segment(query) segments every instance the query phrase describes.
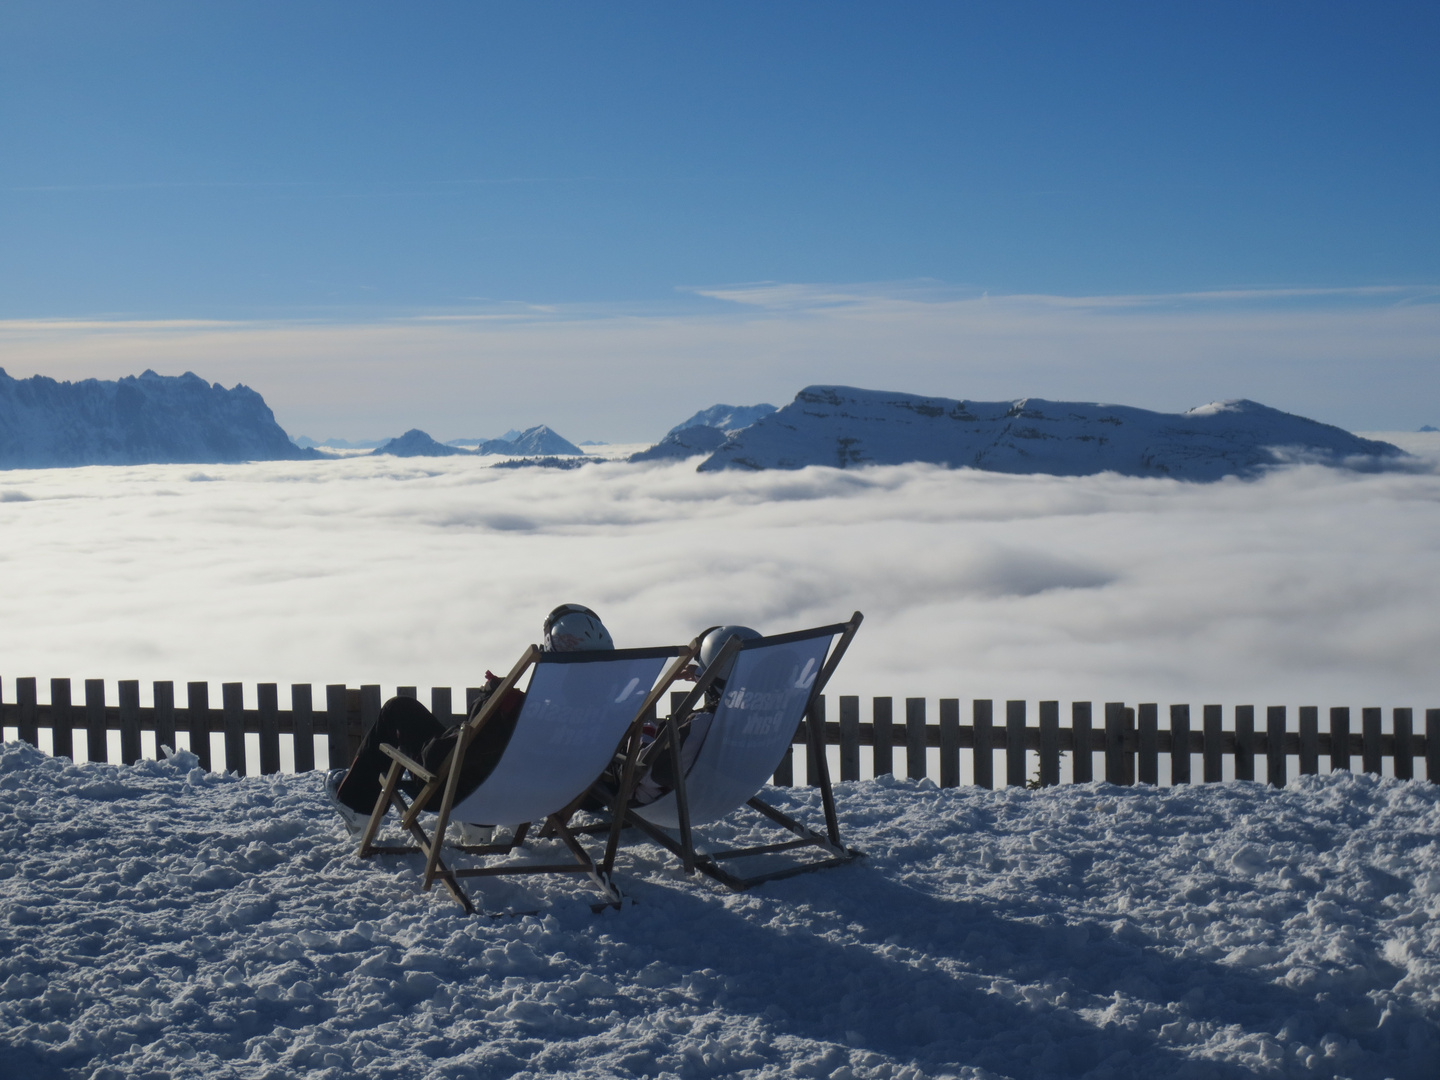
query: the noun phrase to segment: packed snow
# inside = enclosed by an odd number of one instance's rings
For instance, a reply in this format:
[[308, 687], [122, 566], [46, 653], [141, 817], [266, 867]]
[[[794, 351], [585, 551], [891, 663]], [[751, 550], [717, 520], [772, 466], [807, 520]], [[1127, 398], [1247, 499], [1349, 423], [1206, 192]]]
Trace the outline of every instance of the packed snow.
[[[185, 751], [165, 762], [77, 766], [13, 742], [0, 749], [0, 1022], [9, 1077], [411, 1077], [415, 1078], [713, 1076], [864, 1078], [983, 1077], [1274, 1077], [1433, 1078], [1440, 1048], [1440, 787], [1344, 774], [1299, 779], [1280, 792], [1244, 782], [1185, 788], [938, 789], [926, 781], [862, 781], [837, 788], [845, 838], [868, 853], [862, 862], [734, 893], [684, 874], [653, 844], [628, 843], [616, 865], [628, 906], [596, 916], [583, 878], [486, 881], [474, 894], [490, 913], [538, 912], [509, 918], [466, 917], [442, 890], [420, 894], [414, 856], [361, 860], [322, 796], [320, 774], [239, 778], [202, 772]], [[760, 840], [774, 835], [740, 817], [705, 831], [706, 843]], [[770, 790], [783, 808], [818, 821], [814, 789]], [[529, 857], [555, 859], [543, 842]]]

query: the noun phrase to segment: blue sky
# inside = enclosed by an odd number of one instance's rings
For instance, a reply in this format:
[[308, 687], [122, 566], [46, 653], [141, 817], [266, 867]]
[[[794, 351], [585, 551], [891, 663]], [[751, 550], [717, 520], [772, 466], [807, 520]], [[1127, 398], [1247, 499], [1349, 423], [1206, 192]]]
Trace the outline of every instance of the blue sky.
[[[837, 285], [878, 298], [924, 289], [950, 296], [1132, 297], [1256, 290], [1327, 289], [1303, 301], [1319, 313], [1434, 305], [1440, 269], [1440, 8], [1417, 4], [930, 4], [32, 3], [9, 2], [0, 18], [0, 321], [54, 320], [43, 347], [0, 327], [0, 363], [14, 374], [99, 375], [144, 350], [157, 323], [209, 319], [273, 334], [256, 345], [278, 367], [321, 364], [311, 354], [275, 352], [275, 326], [381, 327], [433, 315], [665, 320], [703, 336], [716, 318], [768, 318], [717, 295], [733, 284]], [[1327, 405], [1299, 383], [1289, 403], [1269, 352], [1259, 351], [1236, 370], [1263, 371], [1269, 402], [1355, 426], [1385, 426], [1381, 400], [1405, 401], [1390, 423], [1440, 422], [1433, 320], [1397, 354], [1367, 354], [1374, 408], [1338, 381]], [[910, 324], [901, 324], [892, 354], [853, 358], [869, 384], [964, 396], [1062, 396], [1041, 371], [1011, 385], [975, 375], [958, 346], [952, 380], [904, 381]], [[251, 382], [298, 422], [342, 424], [289, 379], [267, 384], [199, 344], [189, 366], [210, 377]], [[791, 392], [817, 372], [774, 353], [769, 385], [730, 385], [737, 400]], [[76, 322], [129, 323], [129, 349], [87, 352]], [[1074, 396], [1120, 398], [1128, 384], [1097, 368], [1092, 391]], [[1261, 396], [1224, 368], [1209, 396]], [[497, 431], [534, 403], [521, 396], [494, 402]], [[472, 392], [454, 368], [432, 373], [443, 393]], [[654, 377], [679, 350], [633, 360]], [[486, 345], [466, 376], [506, 362]], [[383, 392], [363, 415], [384, 425]], [[1170, 407], [1164, 392], [1149, 393], [1138, 405]], [[331, 360], [364, 350], [335, 340]]]

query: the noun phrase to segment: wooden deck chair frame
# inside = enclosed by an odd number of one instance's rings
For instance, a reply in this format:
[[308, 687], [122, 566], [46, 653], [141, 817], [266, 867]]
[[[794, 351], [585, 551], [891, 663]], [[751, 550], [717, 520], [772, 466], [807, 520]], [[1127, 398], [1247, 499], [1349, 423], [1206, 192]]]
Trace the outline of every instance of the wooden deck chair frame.
[[[600, 863], [591, 857], [569, 826], [569, 819], [590, 791], [583, 787], [570, 805], [548, 816], [544, 834], [558, 836], [573, 856], [574, 863], [531, 864], [527, 863], [460, 868], [447, 866], [441, 854], [446, 832], [455, 805], [460, 773], [459, 763], [480, 731], [497, 715], [501, 703], [542, 655], [540, 648], [531, 644], [473, 719], [465, 721], [454, 749], [433, 773], [389, 744], [382, 744], [381, 750], [392, 762], [357, 850], [361, 859], [380, 854], [421, 853], [426, 859], [422, 890], [427, 892], [438, 879], [469, 915], [477, 911], [458, 878], [540, 874], [587, 874], [606, 900], [595, 909], [618, 906], [623, 897], [611, 878], [615, 852], [608, 847]], [[629, 756], [639, 753], [641, 725], [654, 715], [655, 705], [700, 651], [698, 638], [686, 646], [671, 649], [675, 658], [645, 698], [619, 743], [627, 748], [623, 772], [634, 772]], [[456, 851], [479, 856], [507, 855], [523, 844], [532, 823], [521, 823], [508, 842], [479, 845], [452, 845]], [[384, 820], [392, 808], [400, 815], [400, 827], [415, 840], [415, 846], [382, 845], [374, 843]], [[422, 809], [443, 788], [443, 797], [429, 836], [419, 822]], [[398, 786], [406, 772], [425, 783], [419, 795], [407, 803]], [[631, 653], [654, 650], [622, 650]]]
[[[843, 657], [864, 618], [857, 610], [848, 622], [744, 643], [733, 636], [661, 727], [652, 753], [669, 753], [676, 782], [673, 790], [679, 822], [678, 837], [639, 816], [628, 804], [638, 778], [633, 757], [627, 758], [627, 768], [614, 801], [607, 858], [612, 858], [623, 827], [632, 826], [679, 858], [687, 875], [699, 871], [736, 891], [745, 891], [754, 885], [853, 862], [865, 853], [846, 846], [841, 838], [822, 730], [810, 720], [813, 705]], [[807, 744], [822, 796], [826, 831], [819, 834], [754, 795], [746, 804], [797, 838], [776, 843], [702, 853], [695, 849], [686, 780], [681, 766], [679, 728], [688, 720], [718, 671], [725, 669], [727, 661], [745, 647], [822, 635], [827, 632], [839, 635], [811, 688], [802, 715], [806, 722]], [[735, 859], [811, 847], [819, 849], [827, 857], [747, 877], [729, 872], [720, 864]]]

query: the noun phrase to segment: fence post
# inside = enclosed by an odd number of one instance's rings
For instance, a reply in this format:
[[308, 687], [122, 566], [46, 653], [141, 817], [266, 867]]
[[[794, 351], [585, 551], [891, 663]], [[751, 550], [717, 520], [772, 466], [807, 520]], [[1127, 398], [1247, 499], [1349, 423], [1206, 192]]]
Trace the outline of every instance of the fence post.
[[1138, 723], [1137, 746], [1137, 781], [1143, 784], [1158, 786], [1158, 704], [1150, 703], [1137, 705]]
[[222, 703], [224, 722], [225, 770], [239, 776], [247, 776], [247, 771], [243, 706], [243, 687], [241, 683], [222, 683]]
[[1006, 704], [1006, 786], [1025, 786], [1027, 781], [1026, 770], [1026, 740], [1027, 702], [1023, 700], [1008, 700]]
[[840, 739], [839, 760], [841, 781], [858, 781], [860, 777], [860, 741], [859, 696], [845, 695], [839, 698], [839, 719]]
[[1236, 739], [1235, 760], [1235, 770], [1236, 780], [1254, 781], [1254, 757], [1256, 749], [1254, 713], [1254, 705], [1235, 706], [1235, 735]]
[[262, 683], [257, 685], [257, 702], [259, 737], [259, 768], [262, 775], [277, 773], [281, 770], [279, 729], [278, 686], [273, 683]]
[[1208, 783], [1223, 781], [1223, 714], [1221, 705], [1204, 705], [1203, 710], [1203, 782]]
[[794, 752], [793, 736], [792, 742], [787, 745], [783, 756], [772, 777], [772, 783], [776, 786], [789, 787], [794, 785], [794, 770], [793, 766]]
[[1318, 775], [1319, 748], [1318, 727], [1318, 706], [1302, 706], [1299, 710], [1299, 739], [1300, 743], [1299, 768], [1301, 775]]
[[[826, 753], [826, 710], [825, 695], [821, 694], [816, 696], [810, 707], [806, 712], [804, 720], [807, 736], [806, 745], [806, 785], [814, 787], [821, 785], [821, 762], [816, 758], [817, 753]], [[814, 736], [810, 731], [813, 724]]]
[[196, 755], [200, 767], [206, 771], [211, 771], [211, 749], [208, 695], [208, 682], [188, 682], [187, 687], [187, 719], [189, 727], [191, 752]]
[[54, 756], [74, 759], [73, 742], [73, 726], [71, 684], [68, 678], [52, 678], [50, 682], [51, 690], [51, 702], [50, 711], [52, 734], [52, 752]]
[[168, 747], [172, 752], [177, 749], [176, 728], [173, 681], [157, 681], [152, 684], [152, 691], [154, 706], [153, 712], [155, 729], [156, 759], [161, 760], [166, 756], [162, 747]]
[[33, 676], [16, 679], [17, 702], [19, 707], [18, 738], [38, 748], [38, 701], [36, 680]]
[[1412, 745], [1413, 723], [1413, 714], [1411, 708], [1394, 708], [1393, 713], [1394, 745], [1394, 776], [1398, 779], [1413, 779], [1413, 750]]
[[1059, 701], [1040, 701], [1039, 706], [1039, 782], [1042, 787], [1054, 786], [1059, 784]]
[[447, 728], [455, 726], [457, 719], [452, 714], [452, 692], [450, 687], [431, 687], [431, 713], [441, 725]]
[[348, 728], [346, 712], [346, 693], [347, 687], [343, 684], [326, 684], [326, 715], [328, 768], [346, 767], [351, 759], [348, 743]]
[[1362, 708], [1362, 763], [1364, 772], [1378, 776], [1383, 772], [1382, 749], [1382, 710], [1378, 708]]
[[1350, 709], [1346, 707], [1331, 707], [1330, 712], [1331, 770], [1350, 769], [1351, 750], [1350, 745]]
[[1105, 738], [1105, 782], [1120, 785], [1125, 784], [1124, 753], [1124, 715], [1125, 707], [1123, 702], [1110, 702], [1105, 704], [1104, 724]]
[[1440, 709], [1430, 708], [1426, 710], [1426, 763], [1427, 779], [1435, 783], [1440, 783]]
[[893, 705], [891, 697], [875, 697], [872, 706], [873, 728], [873, 748], [874, 776], [893, 773]]
[[139, 685], [138, 680], [123, 680], [118, 683], [121, 760], [123, 764], [132, 765], [141, 759], [142, 753], [140, 718]]
[[973, 763], [974, 784], [989, 789], [994, 788], [993, 765], [993, 702], [988, 699], [975, 699], [972, 704], [974, 736]]
[[1191, 783], [1190, 736], [1190, 709], [1188, 704], [1171, 704], [1170, 709], [1170, 727], [1172, 743], [1171, 758], [1171, 786]]
[[405, 697], [418, 700], [418, 688], [414, 686], [397, 686], [395, 697]]
[[1072, 729], [1074, 744], [1072, 770], [1072, 783], [1087, 783], [1093, 781], [1092, 728], [1092, 704], [1088, 702], [1072, 702]]
[[958, 787], [960, 783], [960, 746], [959, 699], [943, 698], [939, 701], [940, 781], [941, 786], [948, 788]]
[[108, 761], [108, 742], [106, 728], [105, 680], [101, 679], [85, 679], [85, 699], [87, 742], [87, 761], [104, 763]]
[[292, 750], [296, 773], [313, 771], [315, 767], [312, 688], [310, 684], [291, 684], [292, 708]]
[[906, 720], [906, 756], [907, 778], [914, 779], [923, 779], [927, 774], [926, 731], [926, 698], [905, 698]]
[[1268, 706], [1267, 711], [1266, 734], [1267, 783], [1272, 787], [1283, 788], [1287, 782], [1287, 758], [1285, 744], [1287, 721], [1287, 710], [1285, 706]]

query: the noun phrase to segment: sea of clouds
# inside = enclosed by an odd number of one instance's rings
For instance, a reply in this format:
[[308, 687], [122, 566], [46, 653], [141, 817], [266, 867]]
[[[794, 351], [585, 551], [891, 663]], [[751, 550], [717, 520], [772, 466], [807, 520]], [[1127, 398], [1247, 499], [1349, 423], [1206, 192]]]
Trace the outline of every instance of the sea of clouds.
[[865, 695], [1412, 707], [1440, 706], [1440, 476], [1429, 470], [1370, 473], [1290, 466], [1259, 480], [1197, 484], [1119, 477], [1012, 476], [923, 466], [697, 475], [693, 463], [640, 466], [607, 461], [572, 471], [494, 468], [482, 460], [365, 457], [310, 462], [28, 470], [0, 473], [0, 690], [13, 702], [15, 676], [140, 679], [146, 704], [151, 679], [243, 681], [252, 708], [255, 681], [464, 687], [512, 663], [557, 602], [582, 602], [599, 610], [621, 646], [683, 641], [708, 625], [737, 621], [773, 633], [865, 613], [867, 620], [830, 690]]

